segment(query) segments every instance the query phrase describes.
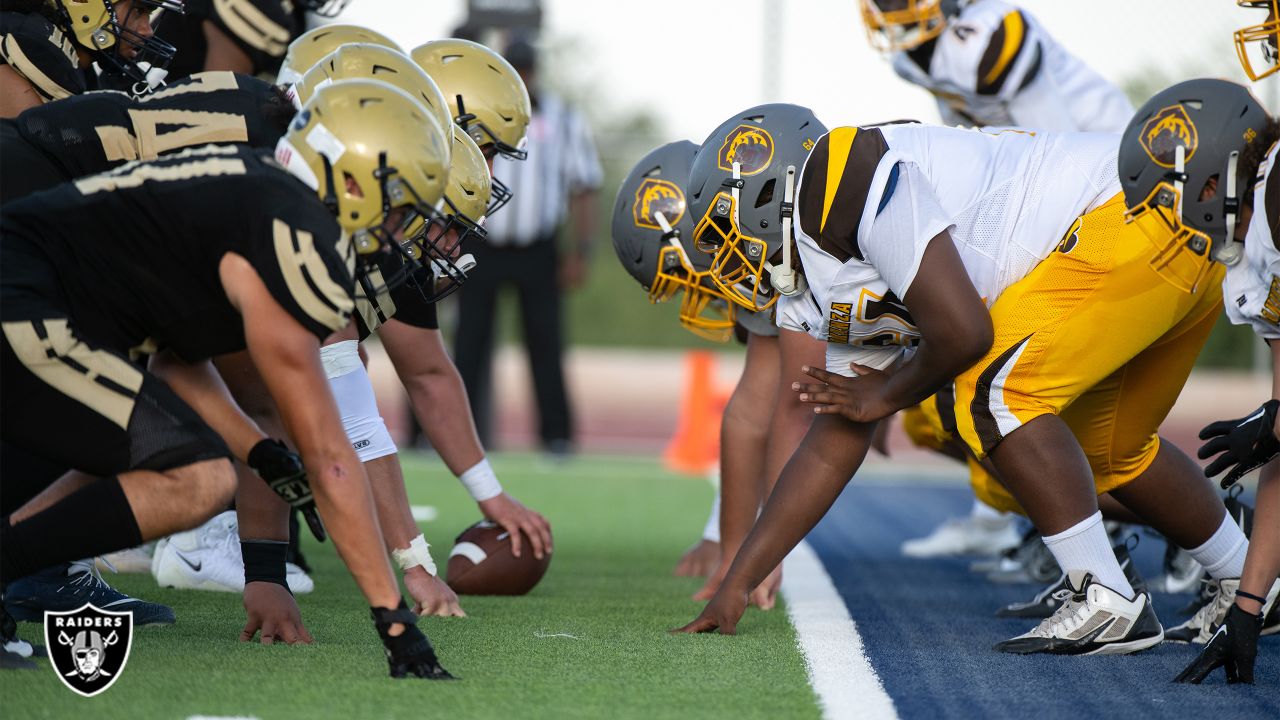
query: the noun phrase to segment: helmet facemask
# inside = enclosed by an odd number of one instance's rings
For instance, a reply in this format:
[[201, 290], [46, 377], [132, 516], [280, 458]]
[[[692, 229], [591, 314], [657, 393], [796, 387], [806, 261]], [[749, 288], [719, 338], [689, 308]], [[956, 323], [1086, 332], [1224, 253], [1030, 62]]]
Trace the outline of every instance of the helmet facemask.
[[527, 159], [527, 136], [521, 138], [518, 147], [510, 145], [502, 140], [499, 134], [478, 118], [476, 114], [467, 112], [463, 95], [456, 95], [458, 114], [455, 118], [455, 122], [482, 148], [491, 145], [497, 153], [516, 161], [522, 161]]
[[351, 0], [295, 0], [309, 11], [322, 17], [331, 18], [335, 17], [342, 12]]
[[[946, 19], [940, 0], [861, 0], [861, 10], [869, 42], [874, 49], [882, 53], [888, 53], [911, 50], [939, 36], [945, 27]], [[894, 9], [884, 10], [881, 5], [893, 5]]]
[[1268, 15], [1262, 23], [1242, 28], [1234, 32], [1234, 42], [1239, 60], [1247, 76], [1254, 82], [1270, 76], [1280, 70], [1280, 0], [1238, 0], [1238, 6], [1247, 8], [1268, 10]]
[[682, 325], [693, 334], [717, 342], [725, 342], [731, 337], [735, 321], [735, 307], [717, 289], [709, 271], [697, 271], [681, 244], [679, 231], [671, 226], [662, 212], [655, 212], [654, 218], [663, 230], [663, 246], [659, 251], [655, 276], [648, 289], [649, 300], [654, 304], [664, 302], [684, 291], [679, 310], [679, 318]]
[[1215, 241], [1212, 235], [1185, 222], [1183, 213], [1185, 186], [1188, 176], [1185, 170], [1185, 148], [1180, 145], [1175, 148], [1175, 167], [1164, 176], [1164, 180], [1156, 184], [1143, 202], [1126, 210], [1125, 222], [1139, 222], [1139, 227], [1157, 247], [1158, 251], [1151, 261], [1152, 268], [1164, 279], [1185, 292], [1195, 292], [1214, 261], [1229, 265], [1237, 264], [1243, 255], [1243, 245], [1234, 238], [1239, 211], [1239, 193], [1237, 188], [1238, 152], [1229, 153], [1225, 174], [1225, 188], [1219, 187], [1216, 192], [1224, 192], [1223, 239]]

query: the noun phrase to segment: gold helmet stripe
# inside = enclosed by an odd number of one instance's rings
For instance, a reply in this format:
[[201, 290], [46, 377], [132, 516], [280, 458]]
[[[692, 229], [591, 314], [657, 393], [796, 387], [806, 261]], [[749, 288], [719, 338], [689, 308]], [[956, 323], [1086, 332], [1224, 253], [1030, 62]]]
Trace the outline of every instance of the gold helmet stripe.
[[825, 230], [829, 213], [834, 203], [836, 193], [847, 164], [851, 148], [858, 133], [858, 127], [842, 127], [834, 129], [828, 136], [828, 144], [827, 171], [823, 207], [819, 231]]
[[1003, 42], [999, 55], [994, 64], [982, 77], [981, 85], [989, 87], [994, 85], [1017, 55], [1022, 46], [1025, 32], [1025, 23], [1021, 13], [1015, 10], [1009, 13], [1004, 17], [1002, 25]]

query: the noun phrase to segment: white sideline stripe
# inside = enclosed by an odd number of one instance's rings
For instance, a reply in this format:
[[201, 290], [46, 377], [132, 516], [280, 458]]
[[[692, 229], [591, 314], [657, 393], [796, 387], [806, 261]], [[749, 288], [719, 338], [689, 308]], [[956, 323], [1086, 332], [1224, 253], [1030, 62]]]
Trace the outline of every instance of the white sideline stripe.
[[260, 720], [255, 716], [218, 716], [194, 715], [189, 717], [185, 720]]
[[864, 652], [861, 638], [845, 604], [837, 592], [816, 554], [807, 542], [803, 541], [787, 556], [784, 567], [782, 588], [788, 615], [797, 633], [797, 643], [804, 657], [807, 675], [826, 720], [895, 720], [898, 716], [890, 698]]
[[431, 522], [438, 518], [438, 511], [436, 507], [428, 505], [411, 505], [412, 516], [416, 522]]

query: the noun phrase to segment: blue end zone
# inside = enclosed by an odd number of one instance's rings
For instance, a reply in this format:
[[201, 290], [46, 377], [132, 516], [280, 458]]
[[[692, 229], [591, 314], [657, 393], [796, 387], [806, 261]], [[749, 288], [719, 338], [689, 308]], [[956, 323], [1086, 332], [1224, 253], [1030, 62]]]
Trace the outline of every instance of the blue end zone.
[[[868, 656], [902, 718], [1126, 718], [1153, 717], [1204, 718], [1280, 718], [1280, 636], [1261, 638], [1255, 686], [1226, 686], [1222, 670], [1201, 686], [1176, 685], [1169, 681], [1197, 655], [1200, 646], [1166, 644], [1137, 655], [1113, 657], [1014, 656], [991, 651], [992, 644], [1026, 631], [1035, 621], [994, 618], [997, 606], [1030, 598], [1039, 588], [1028, 585], [995, 585], [968, 571], [969, 559], [912, 560], [898, 554], [901, 541], [925, 534], [944, 519], [967, 513], [973, 498], [967, 487], [902, 484], [850, 485], [809, 538], [856, 622]], [[1156, 577], [1164, 548], [1163, 541], [1144, 536], [1133, 555], [1145, 578]], [[1175, 611], [1190, 600], [1190, 595], [1155, 594], [1156, 611], [1167, 629], [1183, 620]]]

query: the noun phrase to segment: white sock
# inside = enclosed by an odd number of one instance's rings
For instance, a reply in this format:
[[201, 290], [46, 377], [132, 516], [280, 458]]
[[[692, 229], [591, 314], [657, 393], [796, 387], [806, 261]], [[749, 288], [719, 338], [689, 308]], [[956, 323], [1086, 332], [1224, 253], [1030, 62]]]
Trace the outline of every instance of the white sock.
[[719, 491], [717, 491], [713, 503], [709, 517], [705, 526], [702, 538], [705, 540], [718, 543], [720, 540], [720, 526], [721, 496]]
[[1205, 569], [1215, 579], [1238, 578], [1242, 575], [1245, 559], [1249, 545], [1246, 536], [1229, 514], [1224, 517], [1219, 529], [1205, 543], [1188, 551]]
[[1056, 559], [1064, 572], [1085, 571], [1091, 573], [1097, 582], [1129, 598], [1133, 598], [1135, 594], [1114, 554], [1099, 511], [1063, 532], [1050, 536], [1044, 536], [1043, 540]]

